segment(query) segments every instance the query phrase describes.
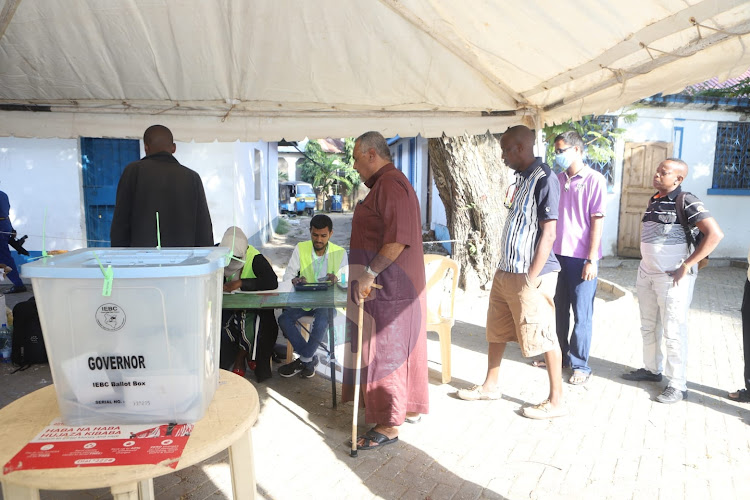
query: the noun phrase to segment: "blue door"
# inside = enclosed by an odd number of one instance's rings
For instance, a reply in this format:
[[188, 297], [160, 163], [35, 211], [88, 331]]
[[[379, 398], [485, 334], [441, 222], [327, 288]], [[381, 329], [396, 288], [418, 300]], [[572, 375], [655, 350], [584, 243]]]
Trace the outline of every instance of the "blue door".
[[115, 204], [117, 186], [123, 170], [126, 165], [141, 158], [139, 140], [115, 139], [81, 138], [81, 146], [84, 202], [86, 222], [87, 246], [92, 247], [110, 247], [110, 230]]

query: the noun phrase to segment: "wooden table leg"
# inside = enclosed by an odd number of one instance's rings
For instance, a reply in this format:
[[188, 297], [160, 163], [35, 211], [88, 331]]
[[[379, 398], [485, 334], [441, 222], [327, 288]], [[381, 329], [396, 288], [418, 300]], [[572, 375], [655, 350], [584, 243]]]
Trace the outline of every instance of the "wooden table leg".
[[234, 499], [237, 500], [254, 499], [256, 494], [256, 486], [252, 442], [251, 433], [249, 428], [238, 440], [229, 447], [230, 469], [231, 473]]
[[111, 492], [114, 500], [139, 500], [139, 483], [125, 483], [127, 484], [122, 484], [111, 487]]
[[14, 484], [2, 483], [2, 490], [3, 498], [7, 500], [40, 500], [40, 495], [39, 490]]

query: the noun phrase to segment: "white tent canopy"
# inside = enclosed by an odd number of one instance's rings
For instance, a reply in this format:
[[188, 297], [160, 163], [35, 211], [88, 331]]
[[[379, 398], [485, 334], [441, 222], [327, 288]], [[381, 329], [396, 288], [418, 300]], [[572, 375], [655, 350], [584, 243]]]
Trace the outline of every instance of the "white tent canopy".
[[616, 109], [657, 92], [676, 92], [688, 85], [716, 76], [723, 80], [743, 73], [750, 65], [750, 2], [738, 0], [466, 0], [252, 0], [0, 0], [0, 135], [24, 137], [139, 137], [147, 126], [159, 122], [171, 127], [179, 141], [248, 141], [352, 136], [370, 129], [401, 136], [497, 132], [521, 122], [534, 126]]

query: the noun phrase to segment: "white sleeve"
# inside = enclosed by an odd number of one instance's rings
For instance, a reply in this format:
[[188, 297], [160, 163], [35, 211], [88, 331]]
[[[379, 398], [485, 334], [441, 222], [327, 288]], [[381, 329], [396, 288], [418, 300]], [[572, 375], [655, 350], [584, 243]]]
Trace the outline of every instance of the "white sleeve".
[[295, 247], [285, 270], [284, 275], [282, 281], [286, 282], [297, 276], [300, 270], [300, 261], [299, 248], [296, 244]]

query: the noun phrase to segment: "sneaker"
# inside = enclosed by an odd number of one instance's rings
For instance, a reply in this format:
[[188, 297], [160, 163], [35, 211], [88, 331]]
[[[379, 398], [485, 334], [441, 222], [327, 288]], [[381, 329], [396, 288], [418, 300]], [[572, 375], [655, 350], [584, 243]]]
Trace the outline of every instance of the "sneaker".
[[283, 377], [291, 377], [303, 371], [304, 367], [304, 363], [298, 358], [292, 362], [288, 364], [281, 366], [278, 370], [279, 374]]
[[501, 398], [502, 394], [499, 390], [491, 391], [483, 391], [481, 386], [477, 385], [467, 389], [460, 389], [457, 393], [458, 398], [468, 401], [485, 400], [496, 400]]
[[301, 370], [300, 377], [305, 378], [312, 378], [315, 374], [315, 368], [319, 363], [318, 357], [313, 355], [313, 359], [308, 363], [303, 362], [303, 369]]
[[631, 381], [643, 381], [660, 382], [662, 379], [662, 374], [655, 374], [643, 368], [638, 369], [621, 375], [621, 378]]
[[659, 403], [670, 404], [685, 400], [688, 398], [688, 391], [680, 391], [673, 387], [669, 386], [660, 394], [655, 398]]

